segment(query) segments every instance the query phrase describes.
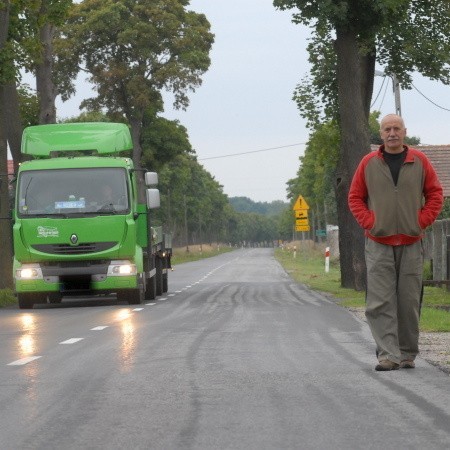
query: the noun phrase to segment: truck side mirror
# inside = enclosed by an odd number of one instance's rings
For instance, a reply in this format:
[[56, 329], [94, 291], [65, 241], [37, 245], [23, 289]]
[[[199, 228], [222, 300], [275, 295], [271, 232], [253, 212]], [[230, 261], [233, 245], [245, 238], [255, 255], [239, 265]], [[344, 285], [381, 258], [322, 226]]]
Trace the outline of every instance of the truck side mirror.
[[147, 207], [148, 209], [152, 209], [159, 208], [160, 206], [160, 194], [158, 189], [147, 189], [146, 191]]
[[146, 172], [145, 175], [145, 185], [148, 186], [153, 186], [158, 185], [158, 174], [155, 172]]

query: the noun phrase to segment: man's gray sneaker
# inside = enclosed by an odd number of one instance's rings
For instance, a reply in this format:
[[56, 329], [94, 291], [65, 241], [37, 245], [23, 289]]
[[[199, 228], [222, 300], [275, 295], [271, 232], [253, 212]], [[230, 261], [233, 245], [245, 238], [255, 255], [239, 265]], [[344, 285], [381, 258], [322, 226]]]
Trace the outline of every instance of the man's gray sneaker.
[[400, 365], [387, 359], [385, 359], [380, 361], [379, 362], [375, 368], [376, 371], [385, 371], [398, 370]]
[[411, 369], [415, 368], [415, 364], [414, 360], [402, 360], [400, 363], [400, 368], [403, 369]]

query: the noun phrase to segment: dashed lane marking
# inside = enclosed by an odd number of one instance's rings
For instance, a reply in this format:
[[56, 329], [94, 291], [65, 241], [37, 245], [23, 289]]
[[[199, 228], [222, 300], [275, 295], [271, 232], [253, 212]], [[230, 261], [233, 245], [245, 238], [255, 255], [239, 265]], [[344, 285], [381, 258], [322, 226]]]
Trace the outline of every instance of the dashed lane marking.
[[60, 344], [70, 344], [68, 345], [76, 343], [84, 339], [85, 338], [73, 338], [60, 342]]
[[144, 305], [148, 306], [152, 306], [156, 304], [157, 303], [151, 302], [153, 303], [147, 303]]
[[107, 326], [98, 326], [93, 328], [92, 327], [91, 331], [101, 331], [109, 327]]
[[18, 366], [27, 364], [37, 359], [41, 358], [41, 356], [30, 356], [32, 357], [28, 357], [17, 360], [6, 365], [13, 366]]
[[143, 308], [135, 308], [131, 311], [139, 312], [145, 309]]

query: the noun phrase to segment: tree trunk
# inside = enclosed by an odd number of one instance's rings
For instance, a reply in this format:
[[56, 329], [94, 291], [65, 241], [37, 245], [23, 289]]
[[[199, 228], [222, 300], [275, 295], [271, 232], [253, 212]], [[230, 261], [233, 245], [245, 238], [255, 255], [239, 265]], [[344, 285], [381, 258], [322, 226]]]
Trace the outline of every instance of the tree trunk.
[[14, 163], [15, 172], [17, 172], [18, 166], [24, 159], [21, 153], [21, 141], [23, 129], [22, 119], [20, 114], [19, 99], [16, 83], [14, 81], [3, 86], [4, 105], [8, 105], [8, 113], [4, 115], [5, 130], [5, 134]]
[[4, 100], [4, 86], [0, 85], [0, 250], [0, 289], [13, 288], [12, 269], [12, 254], [13, 256], [10, 214], [8, 172], [7, 167], [7, 145], [5, 121], [4, 119], [7, 113], [4, 106], [8, 104]]
[[[5, 66], [5, 61], [3, 67], [0, 67], [0, 289], [9, 288], [13, 288], [12, 269], [12, 251], [11, 228], [9, 198], [9, 186], [7, 172], [7, 161], [8, 157], [7, 148], [6, 118], [9, 112], [6, 107], [7, 103], [4, 95], [6, 79], [5, 74], [2, 70]], [[0, 51], [4, 46], [8, 35], [10, 2], [6, 0], [0, 10]]]
[[362, 55], [359, 49], [356, 36], [352, 31], [337, 29], [335, 47], [337, 58], [338, 102], [339, 107], [341, 135], [340, 156], [337, 173], [336, 188], [336, 196], [338, 208], [339, 242], [341, 269], [341, 283], [343, 287], [364, 290], [366, 285], [366, 272], [364, 254], [364, 237], [363, 232], [352, 215], [348, 207], [348, 192], [353, 175], [360, 160], [370, 149], [370, 143], [368, 121], [371, 93], [373, 82], [373, 72], [371, 77], [368, 70], [374, 65], [375, 54]]
[[[39, 124], [45, 124], [56, 123], [56, 109], [55, 104], [56, 92], [53, 80], [53, 42], [54, 26], [47, 22], [40, 28], [40, 42], [42, 46], [41, 59], [40, 63], [36, 66], [36, 85], [39, 101], [39, 105], [40, 109], [39, 114]], [[43, 12], [41, 9], [41, 15]]]
[[128, 118], [131, 126], [131, 133], [133, 144], [133, 155], [132, 157], [135, 169], [137, 170], [136, 175], [138, 182], [138, 203], [146, 203], [146, 197], [144, 179], [143, 171], [141, 169], [142, 148], [140, 143], [142, 127], [142, 120], [134, 118]]

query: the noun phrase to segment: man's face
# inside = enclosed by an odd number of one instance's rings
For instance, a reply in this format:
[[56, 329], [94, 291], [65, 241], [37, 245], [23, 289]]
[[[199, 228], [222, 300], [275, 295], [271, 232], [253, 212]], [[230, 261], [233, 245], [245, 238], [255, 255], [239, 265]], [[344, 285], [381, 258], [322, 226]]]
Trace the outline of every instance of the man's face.
[[407, 131], [404, 125], [403, 121], [400, 117], [393, 115], [389, 115], [384, 118], [381, 123], [380, 131], [380, 135], [384, 143], [385, 147], [385, 151], [392, 153], [400, 153], [403, 149], [403, 145], [405, 136]]

